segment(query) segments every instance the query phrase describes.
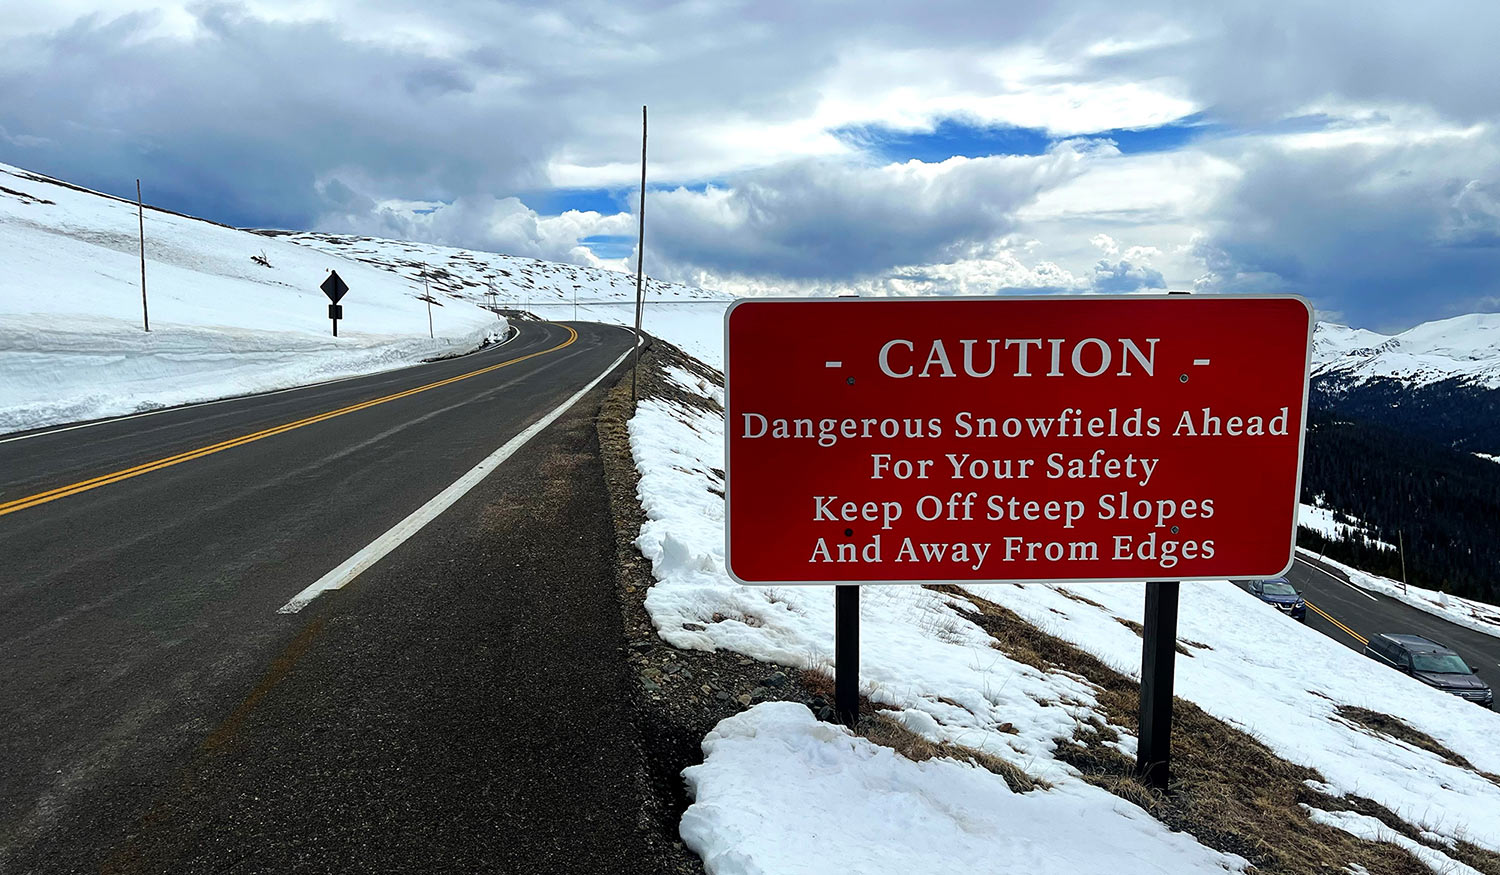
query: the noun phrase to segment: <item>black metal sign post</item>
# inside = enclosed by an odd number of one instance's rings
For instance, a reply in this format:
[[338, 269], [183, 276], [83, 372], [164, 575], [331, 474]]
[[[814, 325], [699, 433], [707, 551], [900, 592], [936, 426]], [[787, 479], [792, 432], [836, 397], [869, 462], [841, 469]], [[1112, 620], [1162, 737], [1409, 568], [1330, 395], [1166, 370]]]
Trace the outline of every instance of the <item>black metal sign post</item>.
[[[1143, 649], [1138, 724], [1139, 735], [1136, 774], [1150, 788], [1166, 791], [1170, 779], [1171, 733], [1179, 593], [1179, 581], [1146, 582], [1142, 637]], [[1189, 291], [1170, 291], [1168, 295], [1188, 295]]]
[[342, 318], [342, 308], [338, 303], [347, 292], [349, 288], [336, 271], [331, 271], [329, 276], [324, 280], [320, 287], [331, 301], [329, 308], [329, 317], [332, 321], [332, 332], [334, 337], [338, 336], [337, 326], [338, 320]]
[[835, 633], [835, 709], [839, 722], [850, 727], [856, 726], [859, 716], [859, 585], [836, 585], [835, 590], [836, 606]]
[[1146, 583], [1139, 716], [1139, 737], [1136, 774], [1150, 788], [1166, 791], [1170, 778], [1171, 732], [1179, 593], [1179, 582], [1171, 581]]

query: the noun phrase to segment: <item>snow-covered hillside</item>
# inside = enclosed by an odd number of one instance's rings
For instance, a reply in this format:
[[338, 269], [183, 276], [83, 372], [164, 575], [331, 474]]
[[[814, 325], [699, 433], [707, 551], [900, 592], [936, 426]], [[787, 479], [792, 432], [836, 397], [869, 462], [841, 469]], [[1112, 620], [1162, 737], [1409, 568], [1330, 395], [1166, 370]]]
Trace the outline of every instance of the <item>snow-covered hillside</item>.
[[[634, 324], [635, 275], [603, 269], [426, 244], [317, 233], [261, 232], [327, 253], [360, 261], [384, 271], [421, 281], [424, 270], [433, 288], [449, 295], [482, 302], [492, 288], [499, 307], [529, 311], [544, 319], [560, 320], [576, 319], [623, 325]], [[724, 309], [735, 299], [731, 295], [647, 278], [642, 292], [646, 302], [642, 330], [671, 341], [697, 357], [717, 367], [722, 357], [721, 321]]]
[[[1246, 871], [1247, 861], [1168, 827], [1145, 810], [1087, 781], [1069, 759], [1070, 744], [1098, 735], [1127, 759], [1135, 754], [1136, 737], [1110, 717], [1102, 687], [1071, 670], [1043, 670], [1012, 655], [981, 623], [983, 599], [1131, 675], [1141, 659], [1142, 584], [974, 586], [958, 591], [887, 585], [862, 589], [860, 688], [875, 710], [931, 744], [952, 743], [1004, 761], [1042, 783], [1040, 789], [1017, 793], [993, 770], [953, 759], [911, 760], [815, 718], [802, 704], [767, 702], [724, 720], [703, 740], [704, 763], [685, 772], [693, 802], [681, 820], [681, 834], [713, 873], [860, 871], [942, 872], [979, 871], [1168, 873]], [[1439, 872], [1475, 872], [1448, 854], [1460, 843], [1500, 851], [1500, 716], [1392, 671], [1273, 611], [1228, 581], [1183, 585], [1175, 693], [1227, 724], [1256, 738], [1282, 760], [1313, 770], [1299, 816], [1364, 841], [1397, 846]], [[628, 425], [645, 520], [636, 542], [657, 578], [644, 602], [661, 640], [685, 651], [726, 651], [776, 665], [830, 671], [835, 648], [833, 588], [812, 586], [750, 587], [735, 584], [724, 569], [723, 412], [666, 398], [646, 398]], [[1457, 754], [1451, 757], [1423, 749], [1353, 719], [1365, 710], [1394, 714]], [[667, 372], [679, 388], [722, 404], [722, 390], [681, 370]], [[1353, 809], [1374, 805], [1423, 841], [1422, 845]], [[718, 326], [704, 320], [698, 330], [716, 338]]]
[[1500, 388], [1500, 314], [1469, 314], [1448, 319], [1424, 323], [1399, 334], [1389, 335], [1320, 321], [1314, 335], [1314, 377], [1332, 377], [1345, 385], [1357, 385], [1376, 378], [1394, 379], [1416, 387], [1452, 378], [1460, 378], [1492, 389]]
[[[528, 307], [545, 318], [570, 319], [576, 293], [580, 318], [628, 324], [633, 319], [634, 279], [616, 272], [427, 245], [325, 235], [246, 231], [147, 207], [145, 225], [150, 334], [142, 330], [138, 218], [135, 204], [0, 163], [0, 386], [0, 433], [291, 386], [399, 367], [435, 356], [467, 351], [505, 330], [504, 321], [484, 307], [491, 282], [498, 305]], [[646, 324], [665, 327], [698, 304], [720, 312], [728, 296], [652, 282]], [[349, 286], [337, 339], [331, 336], [326, 299], [318, 285], [335, 269]], [[423, 292], [424, 272], [432, 289], [432, 333]], [[712, 360], [714, 350], [694, 349]]]

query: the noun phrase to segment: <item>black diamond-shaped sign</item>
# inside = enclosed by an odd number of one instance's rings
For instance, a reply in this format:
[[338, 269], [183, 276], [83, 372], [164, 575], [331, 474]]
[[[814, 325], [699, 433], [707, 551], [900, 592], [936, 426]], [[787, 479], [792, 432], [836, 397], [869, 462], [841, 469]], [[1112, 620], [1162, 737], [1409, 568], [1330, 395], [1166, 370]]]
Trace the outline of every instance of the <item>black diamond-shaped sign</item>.
[[346, 294], [349, 288], [336, 271], [332, 271], [325, 281], [321, 284], [321, 288], [333, 303], [338, 303], [341, 298]]

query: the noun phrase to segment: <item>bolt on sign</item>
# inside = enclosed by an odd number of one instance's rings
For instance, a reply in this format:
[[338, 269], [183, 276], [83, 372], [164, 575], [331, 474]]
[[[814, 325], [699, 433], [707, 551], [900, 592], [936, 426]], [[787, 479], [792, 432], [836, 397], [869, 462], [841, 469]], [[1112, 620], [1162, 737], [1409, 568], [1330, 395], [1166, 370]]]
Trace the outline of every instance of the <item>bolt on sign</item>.
[[735, 303], [726, 314], [726, 548], [729, 573], [742, 583], [916, 583], [934, 581], [1095, 581], [1276, 576], [1289, 569], [1293, 560], [1313, 324], [1311, 306], [1300, 296], [1053, 297], [1042, 298], [850, 299], [750, 299]]

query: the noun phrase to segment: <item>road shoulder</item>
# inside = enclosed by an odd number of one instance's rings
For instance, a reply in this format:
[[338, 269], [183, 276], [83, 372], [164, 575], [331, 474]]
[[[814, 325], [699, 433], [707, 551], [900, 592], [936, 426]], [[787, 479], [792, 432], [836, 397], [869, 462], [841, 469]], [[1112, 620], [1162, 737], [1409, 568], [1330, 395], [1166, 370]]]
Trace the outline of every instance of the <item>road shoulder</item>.
[[644, 749], [629, 705], [611, 523], [595, 428], [601, 386], [440, 518], [342, 591], [328, 594], [296, 620], [317, 631], [302, 653], [284, 654], [242, 706], [202, 744], [175, 784], [105, 864], [109, 871], [261, 871], [309, 868], [349, 871], [658, 872], [664, 851], [643, 813], [654, 809]]

